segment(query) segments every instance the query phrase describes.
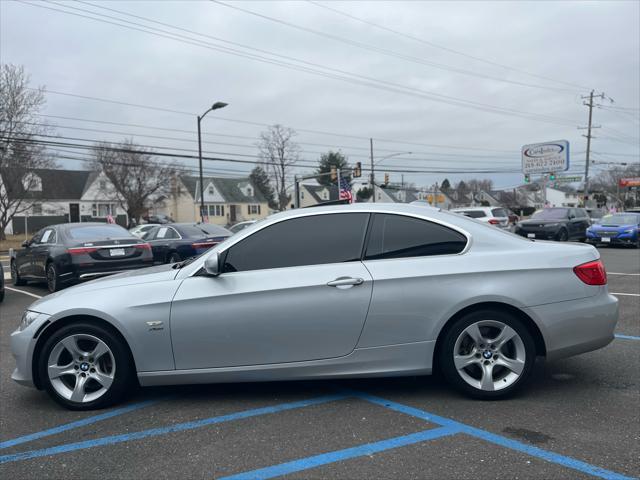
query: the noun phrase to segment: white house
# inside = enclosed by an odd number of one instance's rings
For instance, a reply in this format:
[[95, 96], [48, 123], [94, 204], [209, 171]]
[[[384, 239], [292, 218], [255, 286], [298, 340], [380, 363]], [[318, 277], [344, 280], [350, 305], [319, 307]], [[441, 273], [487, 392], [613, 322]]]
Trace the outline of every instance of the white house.
[[[33, 169], [16, 175], [15, 170], [3, 177], [0, 173], [0, 189], [17, 199], [23, 198], [22, 206], [28, 206], [25, 211], [23, 207], [8, 225], [6, 233], [10, 234], [30, 233], [52, 224], [71, 222], [105, 221], [109, 214], [121, 225], [126, 226], [128, 222], [126, 212], [119, 204], [114, 186], [103, 172], [53, 169]], [[5, 178], [9, 181], [18, 182], [9, 189], [5, 189]]]

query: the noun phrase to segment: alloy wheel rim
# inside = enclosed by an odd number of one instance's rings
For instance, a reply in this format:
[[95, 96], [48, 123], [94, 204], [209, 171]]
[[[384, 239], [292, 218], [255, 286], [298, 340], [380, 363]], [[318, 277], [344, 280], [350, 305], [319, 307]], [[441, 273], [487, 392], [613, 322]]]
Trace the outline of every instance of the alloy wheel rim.
[[96, 337], [88, 334], [73, 334], [62, 339], [52, 349], [47, 362], [47, 374], [53, 388], [60, 396], [72, 402], [85, 403], [95, 401], [109, 391], [114, 381], [116, 369], [115, 359], [111, 350], [103, 341]]
[[494, 320], [484, 320], [471, 324], [462, 331], [455, 342], [453, 353], [454, 364], [461, 378], [469, 385], [479, 390], [486, 391], [495, 391], [504, 389], [514, 384], [520, 377], [524, 369], [526, 358], [526, 351], [523, 340], [514, 329], [502, 322]]
[[17, 268], [14, 261], [11, 264], [11, 276], [13, 281], [17, 280], [18, 276], [17, 275]]

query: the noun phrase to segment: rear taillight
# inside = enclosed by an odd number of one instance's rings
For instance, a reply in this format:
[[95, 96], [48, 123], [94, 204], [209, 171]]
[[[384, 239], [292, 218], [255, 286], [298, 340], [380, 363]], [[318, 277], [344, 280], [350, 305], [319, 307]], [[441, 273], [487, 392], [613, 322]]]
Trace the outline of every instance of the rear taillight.
[[604, 266], [600, 260], [597, 260], [579, 265], [573, 268], [575, 273], [581, 281], [588, 285], [607, 285], [607, 275]]
[[67, 252], [72, 255], [78, 255], [89, 254], [97, 251], [99, 249], [96, 247], [73, 247], [67, 249]]
[[195, 249], [207, 249], [212, 247], [218, 244], [220, 242], [196, 242], [198, 243], [193, 243], [192, 246]]
[[492, 225], [499, 225], [500, 223], [500, 221], [498, 219], [492, 218], [488, 220], [488, 223]]
[[133, 246], [137, 249], [144, 250], [151, 250], [151, 245], [148, 243], [138, 243], [140, 244], [136, 244]]

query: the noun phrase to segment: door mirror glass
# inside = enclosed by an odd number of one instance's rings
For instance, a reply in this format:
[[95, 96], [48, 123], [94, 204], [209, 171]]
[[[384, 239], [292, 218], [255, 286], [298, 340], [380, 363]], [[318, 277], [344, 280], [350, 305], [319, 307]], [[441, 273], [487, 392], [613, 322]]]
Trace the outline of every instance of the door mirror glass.
[[210, 276], [217, 276], [221, 273], [220, 270], [220, 261], [219, 254], [220, 253], [216, 252], [212, 254], [205, 260], [204, 267], [205, 272]]

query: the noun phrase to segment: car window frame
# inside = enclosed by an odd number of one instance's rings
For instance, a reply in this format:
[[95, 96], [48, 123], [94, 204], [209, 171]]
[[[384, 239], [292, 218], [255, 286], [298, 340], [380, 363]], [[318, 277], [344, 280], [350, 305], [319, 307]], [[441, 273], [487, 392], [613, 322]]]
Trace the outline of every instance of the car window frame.
[[[467, 253], [471, 246], [472, 238], [469, 233], [457, 226], [431, 218], [420, 217], [420, 216], [394, 212], [371, 212], [366, 238], [361, 255], [361, 262], [367, 262], [390, 261], [401, 261], [409, 259], [421, 259], [437, 257], [439, 258], [463, 255]], [[395, 258], [365, 259], [365, 256], [371, 230], [372, 230], [374, 221], [374, 216], [378, 214], [381, 215], [393, 215], [411, 218], [427, 222], [433, 223], [457, 232], [464, 236], [466, 240], [466, 243], [464, 247], [460, 252], [434, 255], [430, 255], [410, 256]], [[476, 218], [472, 220], [478, 221]]]
[[[364, 250], [366, 246], [368, 239], [369, 230], [372, 222], [373, 212], [364, 211], [360, 212], [322, 212], [285, 218], [277, 222], [266, 225], [262, 228], [253, 232], [249, 235], [242, 237], [219, 253], [219, 259], [222, 272], [220, 275], [238, 274], [249, 272], [279, 270], [292, 268], [309, 267], [357, 262], [363, 262]], [[351, 214], [361, 214], [368, 215], [360, 244], [360, 249], [358, 257], [353, 260], [344, 262], [318, 263], [280, 267], [275, 267], [262, 269], [244, 270], [233, 272], [224, 272], [224, 267], [229, 252], [232, 248], [248, 238], [259, 233], [267, 228], [275, 226], [285, 222], [295, 220], [316, 216], [326, 215], [328, 214], [332, 215]], [[202, 269], [195, 274], [201, 273]]]
[[55, 228], [51, 227], [45, 227], [42, 231], [41, 239], [42, 239], [48, 230], [52, 231], [52, 236], [53, 234], [54, 241], [50, 241], [49, 237], [48, 239], [49, 241], [41, 243], [37, 243], [36, 245], [38, 246], [51, 245], [56, 245], [57, 243], [57, 232]]

